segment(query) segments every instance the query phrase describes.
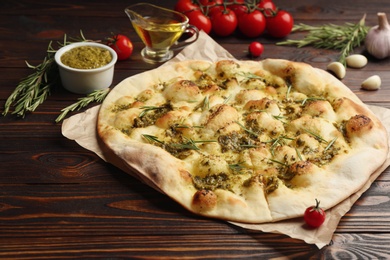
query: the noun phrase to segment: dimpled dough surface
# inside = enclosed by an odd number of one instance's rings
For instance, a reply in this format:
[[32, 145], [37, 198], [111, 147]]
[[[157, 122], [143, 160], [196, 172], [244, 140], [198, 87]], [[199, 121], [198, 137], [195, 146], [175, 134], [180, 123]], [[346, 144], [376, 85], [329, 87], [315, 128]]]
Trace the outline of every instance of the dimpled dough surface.
[[268, 59], [260, 62], [224, 60], [215, 63], [189, 60], [168, 65], [127, 78], [115, 87], [102, 104], [98, 118], [98, 133], [103, 142], [144, 181], [167, 195], [195, 214], [232, 221], [247, 223], [265, 223], [302, 216], [305, 209], [318, 199], [324, 209], [333, 207], [361, 188], [375, 170], [383, 164], [387, 153], [387, 133], [379, 120], [344, 84], [325, 71], [314, 68], [307, 64], [275, 59]]

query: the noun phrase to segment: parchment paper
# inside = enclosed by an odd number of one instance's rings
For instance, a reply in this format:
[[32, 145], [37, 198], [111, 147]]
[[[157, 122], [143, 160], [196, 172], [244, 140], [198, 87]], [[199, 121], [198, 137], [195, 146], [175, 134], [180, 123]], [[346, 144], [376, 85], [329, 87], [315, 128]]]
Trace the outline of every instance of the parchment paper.
[[[308, 228], [304, 223], [303, 218], [292, 219], [273, 223], [259, 224], [246, 224], [234, 222], [228, 222], [241, 227], [247, 229], [284, 234], [293, 238], [302, 240], [310, 244], [315, 244], [319, 249], [330, 243], [334, 233], [342, 216], [348, 212], [358, 198], [370, 187], [372, 183], [390, 164], [390, 153], [386, 161], [371, 177], [364, 187], [344, 201], [326, 212], [327, 216], [325, 222], [320, 228], [314, 229]], [[136, 172], [132, 171], [102, 144], [99, 139], [96, 132], [96, 122], [97, 116], [100, 106], [95, 106], [82, 113], [73, 116], [63, 121], [62, 134], [69, 139], [74, 140], [82, 147], [95, 153], [104, 160], [116, 166], [125, 172], [139, 179], [160, 192], [161, 190], [141, 176], [137, 176]], [[215, 61], [223, 59], [235, 59], [232, 55], [202, 31], [197, 41], [191, 45], [182, 50], [176, 57], [165, 64], [185, 60], [195, 59], [204, 60]], [[389, 134], [390, 131], [390, 110], [385, 108], [374, 106], [368, 106], [375, 113], [385, 126]]]

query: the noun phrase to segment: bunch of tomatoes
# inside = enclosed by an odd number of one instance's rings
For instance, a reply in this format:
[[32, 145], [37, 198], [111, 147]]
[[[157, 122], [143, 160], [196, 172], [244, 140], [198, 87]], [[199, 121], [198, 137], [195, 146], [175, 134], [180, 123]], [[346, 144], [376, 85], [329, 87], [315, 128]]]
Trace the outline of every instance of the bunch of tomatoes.
[[189, 23], [208, 34], [212, 32], [218, 36], [229, 36], [238, 29], [244, 36], [251, 38], [258, 37], [266, 31], [271, 37], [280, 38], [287, 36], [291, 32], [294, 23], [292, 15], [286, 11], [280, 9], [274, 4], [272, 0], [186, 0], [178, 0], [175, 6], [175, 10], [184, 14], [189, 18]]

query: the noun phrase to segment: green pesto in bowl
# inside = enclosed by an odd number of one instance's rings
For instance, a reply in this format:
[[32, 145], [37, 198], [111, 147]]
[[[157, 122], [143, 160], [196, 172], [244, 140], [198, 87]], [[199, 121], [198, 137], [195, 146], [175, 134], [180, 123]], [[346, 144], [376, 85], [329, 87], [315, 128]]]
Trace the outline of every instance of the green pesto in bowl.
[[61, 62], [65, 65], [73, 68], [80, 69], [93, 69], [101, 67], [111, 62], [112, 58], [111, 53], [107, 50], [99, 47], [93, 46], [79, 46], [81, 47], [76, 47], [69, 50], [64, 53], [61, 57]]

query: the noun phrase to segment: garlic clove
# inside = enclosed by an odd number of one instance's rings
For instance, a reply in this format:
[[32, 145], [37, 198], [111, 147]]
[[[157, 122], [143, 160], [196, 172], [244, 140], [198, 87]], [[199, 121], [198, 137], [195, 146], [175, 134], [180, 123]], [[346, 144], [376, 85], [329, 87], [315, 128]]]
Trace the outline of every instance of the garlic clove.
[[346, 74], [346, 70], [343, 64], [339, 62], [331, 62], [331, 63], [327, 65], [327, 70], [328, 70], [334, 73], [334, 74], [337, 78], [342, 79], [344, 78]]
[[346, 59], [346, 63], [348, 67], [355, 68], [362, 68], [367, 65], [368, 61], [366, 57], [360, 54], [352, 54], [354, 55], [349, 55]]
[[361, 87], [366, 90], [376, 90], [380, 89], [381, 83], [381, 78], [377, 75], [375, 75], [368, 78], [362, 82]]

